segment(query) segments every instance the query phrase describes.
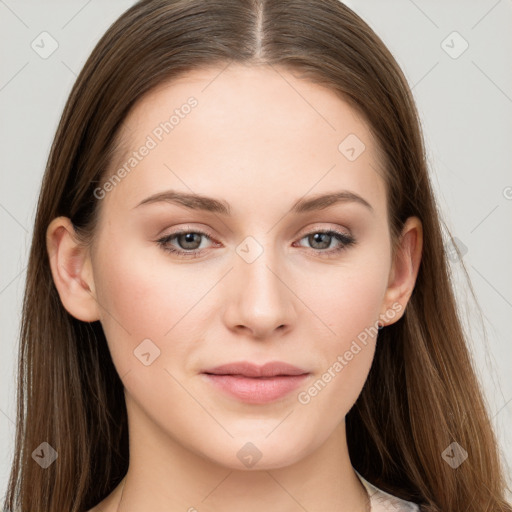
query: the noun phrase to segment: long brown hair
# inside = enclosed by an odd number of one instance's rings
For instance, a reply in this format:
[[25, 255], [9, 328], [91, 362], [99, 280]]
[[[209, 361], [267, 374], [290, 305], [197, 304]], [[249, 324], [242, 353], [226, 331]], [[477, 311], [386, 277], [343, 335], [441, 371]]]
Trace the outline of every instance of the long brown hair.
[[[379, 144], [387, 189], [390, 232], [395, 245], [406, 217], [418, 216], [423, 224], [423, 255], [415, 288], [403, 318], [380, 331], [374, 361], [361, 395], [346, 417], [348, 443], [352, 465], [369, 481], [392, 494], [421, 504], [424, 511], [510, 512], [512, 508], [504, 501], [505, 483], [493, 430], [472, 364], [456, 308], [438, 212], [429, 178], [418, 114], [405, 77], [385, 45], [362, 19], [337, 0], [142, 0], [126, 11], [107, 31], [92, 52], [71, 91], [50, 152], [39, 199], [28, 266], [20, 338], [16, 447], [5, 505], [7, 509], [28, 512], [82, 512], [97, 504], [114, 489], [129, 468], [127, 418], [122, 384], [111, 359], [100, 322], [80, 322], [65, 311], [53, 282], [46, 247], [46, 229], [53, 218], [67, 215], [86, 240], [93, 236], [100, 203], [92, 191], [104, 178], [115, 150], [120, 126], [133, 105], [156, 86], [190, 70], [210, 66], [265, 64], [293, 71], [304, 78], [329, 87], [363, 116]], [[32, 459], [32, 452], [44, 441], [57, 451], [58, 459], [45, 470]], [[455, 441], [468, 452], [468, 458], [454, 470], [441, 455]]]

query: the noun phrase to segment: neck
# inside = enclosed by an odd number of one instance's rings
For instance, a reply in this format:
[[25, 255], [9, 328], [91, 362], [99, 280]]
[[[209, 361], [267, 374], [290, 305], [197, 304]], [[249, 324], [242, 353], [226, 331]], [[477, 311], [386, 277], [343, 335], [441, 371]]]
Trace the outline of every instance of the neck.
[[129, 415], [130, 443], [130, 460], [128, 472], [116, 491], [116, 512], [133, 512], [143, 510], [156, 510], [197, 512], [232, 511], [259, 512], [263, 509], [269, 512], [294, 512], [298, 510], [335, 510], [340, 512], [369, 511], [368, 494], [352, 468], [348, 453], [344, 421], [339, 425], [328, 439], [315, 450], [286, 467], [265, 467], [263, 458], [254, 468], [245, 470], [220, 465], [186, 448], [157, 427], [139, 411], [137, 415]]

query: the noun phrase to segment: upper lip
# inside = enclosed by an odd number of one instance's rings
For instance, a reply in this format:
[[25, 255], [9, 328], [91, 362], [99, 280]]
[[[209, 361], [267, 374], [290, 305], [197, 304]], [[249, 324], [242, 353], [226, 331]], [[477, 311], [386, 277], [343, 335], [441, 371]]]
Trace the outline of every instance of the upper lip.
[[293, 376], [307, 374], [307, 371], [287, 363], [278, 361], [271, 362], [261, 365], [256, 365], [252, 363], [243, 361], [226, 364], [203, 370], [202, 373], [221, 375], [238, 375], [255, 378], [260, 377], [287, 376]]

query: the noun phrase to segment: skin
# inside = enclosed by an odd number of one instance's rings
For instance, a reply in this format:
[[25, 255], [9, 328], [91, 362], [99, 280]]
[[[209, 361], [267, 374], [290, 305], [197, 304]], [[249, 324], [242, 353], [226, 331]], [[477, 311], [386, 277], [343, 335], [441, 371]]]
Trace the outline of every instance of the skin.
[[[299, 403], [298, 393], [309, 389], [367, 327], [395, 322], [402, 316], [414, 286], [421, 257], [422, 229], [418, 218], [407, 219], [398, 252], [392, 256], [385, 188], [375, 141], [359, 114], [330, 90], [280, 68], [233, 66], [195, 71], [157, 89], [137, 103], [123, 124], [122, 137], [127, 153], [138, 149], [157, 126], [193, 95], [199, 104], [123, 179], [101, 199], [101, 213], [92, 247], [79, 246], [68, 218], [54, 218], [48, 229], [48, 248], [54, 280], [64, 306], [74, 317], [87, 322], [100, 320], [118, 373], [124, 383], [130, 435], [130, 466], [124, 481], [93, 511], [285, 511], [365, 510], [367, 496], [350, 463], [345, 432], [345, 417], [362, 390], [372, 362], [376, 340], [375, 334], [308, 404]], [[229, 396], [204, 381], [199, 370], [242, 359], [253, 362], [284, 361], [310, 372], [303, 386], [271, 404], [247, 404]], [[195, 210], [167, 202], [136, 206], [150, 195], [170, 189], [216, 197], [229, 203], [233, 216]], [[288, 212], [297, 199], [346, 189], [364, 198], [373, 208], [347, 200], [317, 211], [295, 214]], [[180, 257], [167, 252], [155, 241], [182, 228], [192, 233], [206, 229], [214, 236], [200, 238], [195, 246], [177, 238], [167, 244], [177, 249], [202, 252], [199, 258]], [[355, 237], [356, 243], [326, 258], [325, 252], [342, 245], [333, 237], [318, 241], [308, 235], [334, 228]], [[337, 149], [341, 141], [351, 133], [365, 143], [365, 150], [352, 162]], [[134, 350], [148, 337], [161, 353], [148, 367], [134, 356]], [[263, 252], [250, 264], [236, 252], [246, 237], [254, 237]], [[250, 441], [263, 455], [253, 467], [245, 467], [236, 454]], [[127, 160], [121, 153], [112, 173]]]

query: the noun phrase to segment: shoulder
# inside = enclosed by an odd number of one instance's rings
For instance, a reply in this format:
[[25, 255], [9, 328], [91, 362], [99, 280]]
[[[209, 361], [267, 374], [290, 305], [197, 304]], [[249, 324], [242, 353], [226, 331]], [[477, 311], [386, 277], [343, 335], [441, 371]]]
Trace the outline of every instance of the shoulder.
[[368, 492], [370, 499], [372, 510], [372, 512], [386, 512], [390, 511], [397, 512], [420, 512], [419, 505], [415, 503], [401, 499], [386, 492], [378, 488], [366, 480], [356, 471], [357, 475]]
[[86, 512], [111, 512], [116, 509], [112, 506], [108, 501], [104, 500], [103, 501], [99, 503], [95, 506]]

